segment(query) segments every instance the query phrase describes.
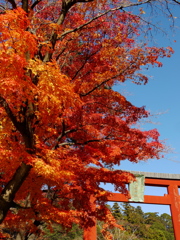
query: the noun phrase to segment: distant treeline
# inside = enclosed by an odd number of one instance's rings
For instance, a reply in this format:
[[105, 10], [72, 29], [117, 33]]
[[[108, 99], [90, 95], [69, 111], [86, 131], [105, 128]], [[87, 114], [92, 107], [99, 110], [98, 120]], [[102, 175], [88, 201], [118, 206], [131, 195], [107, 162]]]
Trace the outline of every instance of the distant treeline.
[[[115, 202], [113, 206], [109, 206], [114, 216], [117, 220], [117, 222], [123, 226], [125, 230], [123, 231], [116, 229], [109, 229], [113, 236], [113, 240], [140, 240], [138, 239], [145, 240], [174, 240], [174, 235], [171, 217], [168, 213], [164, 213], [160, 215], [156, 212], [150, 212], [144, 213], [140, 206], [134, 207], [127, 203], [123, 203], [119, 204]], [[50, 232], [49, 230], [45, 229], [44, 240], [82, 240], [83, 236], [82, 230], [78, 228], [75, 224], [71, 230], [71, 231], [67, 232], [58, 225], [54, 225], [54, 232]], [[103, 240], [104, 238], [101, 232], [102, 227], [103, 223], [99, 222], [98, 221], [97, 226], [98, 240]]]

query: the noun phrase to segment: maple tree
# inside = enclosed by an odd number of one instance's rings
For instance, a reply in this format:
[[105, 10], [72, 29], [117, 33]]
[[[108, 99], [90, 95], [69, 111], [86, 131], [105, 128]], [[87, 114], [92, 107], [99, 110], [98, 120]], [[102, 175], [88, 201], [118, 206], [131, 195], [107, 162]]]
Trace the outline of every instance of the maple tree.
[[[124, 160], [135, 162], [152, 158], [160, 158], [164, 146], [159, 140], [159, 134], [157, 130], [143, 131], [136, 128], [136, 123], [143, 118], [147, 118], [149, 114], [144, 108], [135, 107], [121, 94], [115, 91], [112, 87], [117, 83], [129, 80], [137, 84], [147, 84], [148, 78], [140, 72], [145, 65], [147, 69], [150, 65], [161, 66], [158, 57], [169, 57], [172, 52], [171, 48], [148, 47], [145, 43], [138, 43], [139, 29], [142, 24], [141, 19], [137, 16], [123, 10], [128, 6], [141, 5], [142, 1], [136, 3], [124, 1], [90, 0], [29, 1], [25, 0], [19, 1], [9, 0], [0, 15], [0, 124], [0, 158], [1, 184], [0, 207], [0, 222], [8, 226], [34, 231], [41, 222], [51, 225], [52, 221], [68, 227], [75, 223], [84, 228], [94, 224], [94, 217], [105, 222], [109, 225], [116, 226], [115, 220], [104, 204], [109, 193], [100, 187], [100, 182], [110, 182], [114, 184], [116, 189], [128, 195], [125, 183], [134, 180], [134, 175], [118, 170], [109, 169]], [[92, 205], [92, 199], [96, 199], [96, 205]]]

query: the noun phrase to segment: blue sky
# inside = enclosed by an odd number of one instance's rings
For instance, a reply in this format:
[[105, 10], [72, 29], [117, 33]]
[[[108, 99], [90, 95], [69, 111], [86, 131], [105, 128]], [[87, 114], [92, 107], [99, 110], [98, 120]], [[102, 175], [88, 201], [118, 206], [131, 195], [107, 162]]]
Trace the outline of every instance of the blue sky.
[[[175, 52], [171, 58], [162, 59], [163, 67], [159, 68], [152, 68], [147, 71], [147, 75], [151, 76], [148, 84], [144, 86], [145, 85], [137, 85], [130, 83], [126, 83], [117, 87], [122, 92], [126, 92], [126, 98], [136, 106], [145, 106], [147, 110], [151, 112], [154, 116], [149, 119], [155, 124], [142, 125], [141, 127], [146, 129], [157, 128], [160, 134], [160, 139], [165, 140], [166, 144], [170, 149], [169, 153], [165, 153], [163, 158], [159, 160], [150, 160], [146, 162], [141, 162], [137, 164], [130, 163], [126, 161], [122, 162], [121, 169], [143, 171], [153, 172], [170, 173], [180, 173], [180, 137], [178, 133], [180, 133], [180, 32], [176, 37], [176, 43], [170, 43]], [[170, 44], [167, 40], [166, 42]]]
[[[160, 34], [153, 35], [154, 39], [158, 46], [163, 47], [171, 46], [175, 52], [171, 58], [163, 58], [162, 60], [163, 66], [159, 68], [151, 68], [147, 71], [147, 75], [151, 77], [148, 84], [144, 86], [136, 85], [129, 82], [122, 85], [117, 86], [115, 90], [125, 93], [126, 98], [136, 106], [144, 106], [155, 116], [149, 119], [156, 124], [146, 124], [141, 127], [147, 129], [157, 128], [160, 134], [160, 139], [165, 140], [166, 144], [171, 150], [167, 153], [164, 154], [164, 158], [157, 160], [148, 160], [147, 162], [131, 163], [127, 161], [122, 161], [118, 169], [128, 170], [152, 172], [180, 174], [180, 98], [180, 22], [177, 18], [175, 32], [168, 30], [168, 36], [164, 36]], [[160, 205], [141, 205], [143, 211], [147, 212], [149, 211], [162, 213], [165, 212], [170, 213], [169, 207]], [[154, 195], [158, 195], [159, 190], [147, 189], [145, 194]], [[180, 18], [180, 7], [175, 7], [174, 12], [175, 16]], [[163, 27], [166, 28], [168, 23], [168, 19], [159, 19]]]
[[[144, 106], [155, 116], [150, 118], [150, 120], [155, 123], [143, 125], [140, 127], [148, 129], [157, 128], [160, 134], [160, 139], [164, 140], [169, 149], [169, 153], [164, 153], [164, 158], [157, 160], [149, 160], [145, 162], [133, 163], [126, 161], [122, 161], [119, 168], [125, 170], [143, 171], [150, 172], [169, 173], [180, 174], [180, 100], [180, 31], [175, 35], [176, 43], [170, 42], [166, 39], [162, 40], [167, 43], [167, 46], [171, 45], [175, 52], [171, 58], [163, 59], [162, 58], [163, 66], [159, 68], [152, 68], [148, 70], [147, 75], [151, 76], [148, 84], [144, 86], [136, 85], [129, 82], [119, 86], [115, 89], [121, 92], [125, 92], [127, 99], [136, 106]], [[148, 212], [148, 211], [157, 212], [161, 214], [165, 212], [170, 214], [169, 206], [141, 204], [143, 211]], [[160, 190], [152, 189], [146, 190], [146, 194], [153, 195], [159, 195]]]
[[174, 9], [174, 16], [178, 17], [175, 23], [176, 26], [172, 30], [168, 29], [170, 22], [167, 18], [157, 18], [162, 28], [167, 29], [167, 36], [160, 33], [154, 34], [152, 40], [151, 45], [156, 44], [160, 47], [166, 47], [171, 46], [174, 50], [174, 54], [169, 58], [165, 58], [161, 59], [163, 66], [161, 67], [151, 67], [146, 73], [149, 77], [149, 81], [147, 85], [137, 85], [130, 82], [117, 86], [116, 91], [125, 92], [126, 97], [130, 102], [139, 107], [143, 106], [155, 116], [149, 119], [156, 124], [149, 124], [143, 125], [140, 127], [147, 129], [157, 128], [160, 134], [160, 139], [165, 140], [166, 144], [171, 150], [168, 154], [164, 154], [164, 158], [157, 160], [150, 160], [146, 162], [141, 162], [137, 164], [133, 164], [126, 161], [122, 162], [120, 169], [154, 172], [169, 173], [180, 173], [180, 137], [178, 133], [180, 133], [180, 6], [175, 8]]

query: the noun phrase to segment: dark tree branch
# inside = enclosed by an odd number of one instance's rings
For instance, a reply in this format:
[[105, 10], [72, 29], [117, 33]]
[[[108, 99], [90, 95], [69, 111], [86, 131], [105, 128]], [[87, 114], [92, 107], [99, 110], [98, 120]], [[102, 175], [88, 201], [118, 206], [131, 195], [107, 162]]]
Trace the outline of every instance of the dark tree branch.
[[71, 38], [67, 40], [65, 48], [64, 46], [63, 48], [59, 54], [57, 55], [56, 60], [57, 62], [59, 60], [60, 56], [64, 53], [67, 48], [68, 50], [68, 45], [70, 41], [74, 40], [75, 39]]
[[[56, 150], [59, 146], [66, 145], [67, 145], [67, 143], [63, 144], [65, 143], [59, 144], [59, 143], [62, 138], [62, 137], [66, 136], [66, 134], [74, 132], [78, 131], [76, 130], [78, 129], [73, 129], [65, 131], [65, 125], [63, 124], [64, 125], [61, 133], [56, 140], [56, 144], [55, 145], [52, 149], [52, 150]], [[71, 144], [71, 145], [75, 145], [73, 144], [75, 143]]]
[[31, 9], [32, 10], [33, 10], [35, 6], [41, 2], [43, 0], [37, 0], [32, 4]]
[[90, 55], [88, 56], [86, 56], [85, 60], [81, 66], [76, 72], [72, 78], [72, 80], [74, 80], [82, 69], [83, 69], [86, 64], [90, 58], [100, 51], [101, 47], [99, 49]]
[[[59, 40], [60, 40], [65, 36], [70, 33], [75, 32], [83, 28], [88, 25], [95, 20], [109, 13], [110, 12], [116, 11], [121, 9], [134, 6], [138, 6], [143, 4], [151, 2], [151, 0], [147, 0], [143, 2], [134, 3], [130, 4], [129, 3], [125, 4], [125, 3], [120, 6], [119, 7], [108, 10], [101, 14], [100, 14], [97, 16], [88, 21], [84, 24], [83, 24], [76, 28], [75, 29], [64, 32], [60, 37], [61, 38], [57, 38], [57, 34], [55, 31], [52, 35], [50, 41], [52, 45], [53, 50], [58, 39]], [[79, 2], [83, 2], [85, 3], [95, 1], [93, 0], [63, 0], [62, 4], [62, 8], [61, 12], [57, 21], [58, 26], [59, 25], [63, 24], [64, 21], [67, 13], [71, 7], [75, 4]], [[48, 52], [47, 52], [43, 60], [45, 62], [46, 62], [50, 61], [52, 57], [52, 53]], [[23, 1], [27, 1], [29, 0], [25, 0]]]
[[172, 1], [178, 4], [180, 4], [180, 1], [174, 0]]
[[95, 1], [93, 0], [63, 0], [62, 4], [62, 8], [61, 13], [57, 22], [58, 25], [61, 25], [63, 23], [67, 13], [72, 6], [79, 2], [83, 2], [85, 3]]
[[28, 12], [28, 0], [22, 0], [22, 8], [27, 14]]
[[24, 163], [21, 164], [21, 165], [16, 171], [14, 175], [10, 181], [7, 184], [3, 190], [0, 196], [0, 223], [2, 223], [7, 214], [9, 209], [14, 206], [14, 202], [13, 202], [15, 195], [27, 177], [32, 167], [33, 166], [27, 165]]
[[62, 137], [64, 136], [65, 132], [65, 124], [63, 119], [62, 125], [62, 129], [61, 133], [56, 140], [57, 144], [56, 142], [56, 145], [51, 149], [54, 150], [58, 148], [58, 144]]
[[103, 85], [111, 80], [116, 78], [120, 76], [122, 73], [120, 73], [112, 77], [105, 80], [99, 84], [97, 85], [86, 93], [82, 93], [79, 95], [83, 97], [89, 95], [90, 94], [97, 89]]
[[[148, 25], [152, 26], [153, 28], [158, 30], [164, 33], [164, 34], [168, 34], [161, 28], [157, 26], [159, 25], [153, 24], [153, 23], [146, 20], [140, 16], [137, 16], [140, 20]], [[123, 13], [124, 12], [129, 15], [132, 16], [134, 15], [132, 14], [131, 13], [126, 11], [126, 10], [123, 9]]]
[[18, 121], [14, 115], [5, 99], [2, 97], [0, 97], [0, 104], [5, 110], [8, 116], [17, 130], [18, 130], [23, 137], [25, 144], [26, 147], [28, 152], [31, 153], [29, 152], [33, 151], [34, 146], [34, 142], [33, 131], [31, 127], [30, 119], [33, 111], [32, 107], [33, 108], [31, 103], [27, 103], [27, 106], [23, 108], [24, 112], [24, 117], [25, 117], [23, 121], [22, 122]]
[[110, 78], [107, 79], [103, 81], [99, 84], [97, 85], [86, 93], [80, 93], [80, 96], [84, 97], [85, 96], [86, 96], [90, 94], [100, 87], [102, 86], [111, 80], [115, 79], [121, 75], [126, 71], [132, 67], [134, 63], [131, 63], [130, 65], [123, 70], [119, 72], [119, 73], [115, 75]]
[[11, 208], [24, 209], [29, 209], [32, 207], [27, 206], [23, 206], [19, 204], [15, 203], [17, 202], [12, 201], [12, 203]]
[[76, 142], [64, 142], [58, 145], [58, 147], [62, 146], [66, 146], [66, 145], [70, 146], [77, 145], [75, 146], [83, 145], [87, 145], [88, 143], [95, 142], [100, 142], [104, 139], [91, 139], [93, 140], [89, 140], [81, 143], [79, 142], [80, 143]]
[[119, 10], [121, 10], [128, 7], [137, 6], [147, 3], [150, 3], [151, 1], [152, 0], [147, 0], [147, 1], [131, 4], [122, 4], [121, 6], [114, 8], [108, 10], [103, 13], [100, 14], [91, 19], [85, 23], [71, 30], [69, 30], [65, 32], [62, 34], [61, 35], [59, 39], [61, 39], [66, 36], [66, 35], [70, 33], [75, 32], [83, 28], [99, 18], [103, 16], [108, 14], [109, 12], [113, 12]]
[[12, 6], [13, 9], [16, 9], [17, 7], [17, 6], [14, 0], [8, 0], [8, 1]]
[[4, 98], [2, 97], [0, 97], [0, 104], [5, 110], [8, 116], [11, 120], [16, 129], [21, 133], [22, 132], [25, 130], [23, 125], [22, 123], [17, 121], [16, 118], [12, 112], [8, 104]]
[[[13, 202], [15, 195], [27, 177], [32, 167], [31, 165], [27, 165], [23, 161], [16, 171], [14, 175], [4, 188], [0, 196], [0, 223], [3, 223], [2, 222], [6, 216], [9, 209], [14, 206], [14, 202]], [[33, 149], [34, 145], [33, 134], [30, 124], [30, 120], [29, 118], [31, 114], [29, 113], [31, 106], [32, 105], [27, 103], [27, 105], [24, 109], [24, 114], [26, 115], [23, 122], [18, 121], [14, 115], [8, 104], [4, 98], [0, 96], [0, 104], [5, 110], [8, 116], [17, 130], [19, 131], [23, 138], [27, 149], [26, 151], [31, 154], [35, 153]]]
[[[62, 8], [58, 19], [57, 22], [58, 25], [62, 25], [65, 19], [67, 13], [73, 5], [74, 5], [79, 2], [84, 2], [84, 3], [93, 1], [95, 0], [63, 0], [62, 3]], [[57, 33], [55, 32], [54, 31], [51, 37], [50, 41], [52, 45], [53, 50], [54, 49], [57, 39]], [[52, 57], [52, 53], [48, 52], [47, 52], [43, 60], [45, 62], [46, 62], [50, 61]]]

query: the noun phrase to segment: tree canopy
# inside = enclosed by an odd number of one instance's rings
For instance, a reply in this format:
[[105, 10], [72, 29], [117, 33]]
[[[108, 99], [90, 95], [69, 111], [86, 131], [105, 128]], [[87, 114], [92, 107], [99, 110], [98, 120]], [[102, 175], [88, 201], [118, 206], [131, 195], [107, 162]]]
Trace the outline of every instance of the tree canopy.
[[127, 159], [132, 162], [137, 162], [153, 158], [160, 158], [164, 147], [159, 138], [159, 134], [156, 129], [145, 131], [138, 129], [136, 125], [140, 119], [147, 118], [149, 114], [144, 107], [133, 106], [121, 93], [115, 91], [113, 87], [117, 84], [127, 81], [137, 84], [146, 84], [148, 79], [143, 70], [153, 66], [162, 66], [159, 58], [169, 57], [173, 51], [170, 47], [166, 48], [150, 47], [142, 41], [141, 30], [144, 26], [144, 22], [141, 18], [142, 9], [139, 16], [127, 11], [131, 6], [141, 7], [145, 3], [149, 3], [157, 1], [144, 1], [70, 0], [39, 0], [31, 1], [26, 0], [18, 1], [11, 0], [1, 2], [0, 27], [0, 154], [1, 187], [0, 204], [0, 222], [16, 228], [24, 228], [35, 231], [42, 222], [47, 224], [58, 223], [69, 229], [74, 222], [83, 228], [94, 225], [94, 218], [105, 221], [107, 225], [117, 226], [105, 203], [109, 193], [100, 187], [100, 182], [110, 182], [115, 185], [115, 189], [127, 194], [125, 183], [134, 180], [134, 175], [118, 170], [110, 170], [116, 165], [120, 165], [121, 161]]

